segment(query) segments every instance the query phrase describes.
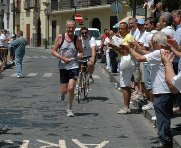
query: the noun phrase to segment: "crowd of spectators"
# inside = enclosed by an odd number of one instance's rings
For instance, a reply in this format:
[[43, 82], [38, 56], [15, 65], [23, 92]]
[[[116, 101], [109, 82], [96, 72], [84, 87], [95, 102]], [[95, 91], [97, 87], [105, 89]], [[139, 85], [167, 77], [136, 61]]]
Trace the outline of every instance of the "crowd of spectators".
[[[12, 34], [5, 29], [4, 30], [0, 30], [0, 71], [2, 71], [6, 68], [8, 63], [11, 64], [13, 64], [15, 59], [15, 55], [14, 48], [10, 46], [10, 43], [14, 40], [16, 39], [16, 35], [14, 34]], [[8, 58], [7, 57], [9, 54], [9, 61], [7, 61]]]
[[[120, 22], [119, 27], [119, 31], [115, 33], [111, 30], [106, 30], [102, 43], [102, 52], [105, 56], [106, 69], [113, 73], [119, 72], [120, 76], [120, 86], [122, 90], [124, 102], [124, 106], [116, 113], [123, 114], [131, 113], [130, 106], [129, 108], [131, 98], [137, 100], [137, 99], [146, 100], [148, 103], [142, 106], [142, 110], [154, 109], [156, 116], [151, 119], [156, 120], [158, 128], [158, 144], [152, 147], [171, 147], [172, 143], [172, 138], [170, 128], [171, 123], [170, 119], [175, 115], [181, 115], [181, 97], [180, 93], [181, 89], [181, 18], [181, 10], [174, 10], [172, 13], [168, 12], [163, 12], [161, 8], [163, 4], [159, 3], [152, 11], [151, 16], [145, 19], [138, 19], [132, 17], [126, 22]], [[157, 18], [153, 16], [154, 13], [158, 9], [161, 15]]]

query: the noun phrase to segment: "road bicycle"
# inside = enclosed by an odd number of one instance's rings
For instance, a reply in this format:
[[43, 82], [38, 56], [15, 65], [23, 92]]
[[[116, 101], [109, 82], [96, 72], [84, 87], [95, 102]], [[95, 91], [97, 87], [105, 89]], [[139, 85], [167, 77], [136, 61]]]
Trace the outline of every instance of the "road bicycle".
[[84, 58], [81, 60], [79, 60], [80, 66], [80, 70], [77, 82], [77, 87], [76, 85], [77, 93], [77, 97], [78, 97], [77, 99], [79, 104], [81, 101], [82, 100], [86, 100], [87, 96], [88, 96], [90, 81], [89, 82], [89, 77], [87, 69], [87, 64], [88, 58], [86, 58], [88, 57]]

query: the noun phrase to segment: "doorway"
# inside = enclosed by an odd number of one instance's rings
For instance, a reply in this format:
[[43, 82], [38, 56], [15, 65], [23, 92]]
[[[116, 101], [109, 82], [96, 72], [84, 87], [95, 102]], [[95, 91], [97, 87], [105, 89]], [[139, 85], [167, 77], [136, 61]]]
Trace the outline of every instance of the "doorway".
[[26, 24], [26, 37], [27, 45], [30, 45], [30, 24]]
[[100, 18], [94, 18], [92, 21], [92, 28], [99, 28], [97, 29], [101, 30], [101, 23], [99, 19]]
[[42, 40], [41, 35], [41, 22], [40, 17], [37, 22], [37, 39], [36, 46], [39, 47], [41, 46], [41, 38]]

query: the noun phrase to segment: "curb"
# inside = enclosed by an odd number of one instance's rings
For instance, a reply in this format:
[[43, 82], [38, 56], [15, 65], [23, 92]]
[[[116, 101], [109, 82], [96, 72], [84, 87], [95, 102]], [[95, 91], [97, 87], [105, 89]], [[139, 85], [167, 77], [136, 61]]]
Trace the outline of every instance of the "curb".
[[[154, 110], [151, 110], [141, 111], [141, 108], [143, 104], [142, 103], [140, 100], [133, 100], [132, 103], [133, 107], [136, 107], [141, 114], [142, 111], [142, 114], [145, 118], [149, 120], [153, 128], [155, 128], [155, 131], [157, 127], [156, 123], [156, 120], [154, 121], [150, 119], [156, 114], [154, 114]], [[117, 90], [121, 91], [120, 84], [118, 80], [116, 78], [112, 73], [105, 69], [105, 66], [101, 65], [102, 68], [108, 73], [110, 82], [112, 82], [116, 89], [119, 89]], [[173, 148], [181, 148], [181, 136], [175, 136], [177, 137], [173, 136]], [[119, 76], [119, 72], [118, 74], [115, 76]], [[174, 131], [173, 134], [174, 136]]]

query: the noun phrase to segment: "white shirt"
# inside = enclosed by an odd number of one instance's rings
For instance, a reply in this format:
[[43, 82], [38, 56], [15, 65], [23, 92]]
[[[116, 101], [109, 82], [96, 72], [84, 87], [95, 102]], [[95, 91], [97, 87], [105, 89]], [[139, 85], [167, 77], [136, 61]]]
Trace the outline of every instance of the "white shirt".
[[5, 35], [3, 34], [2, 34], [0, 36], [0, 47], [4, 46], [2, 39], [3, 41], [5, 39]]
[[114, 45], [118, 46], [119, 48], [119, 45], [123, 44], [123, 42], [122, 38], [115, 35], [112, 37], [112, 42], [110, 42]]
[[109, 47], [108, 48], [108, 43], [110, 43], [110, 41], [109, 37], [106, 37], [104, 41], [104, 45], [106, 45], [107, 47], [106, 52], [110, 52], [110, 48], [111, 49], [113, 48]]
[[89, 38], [91, 37], [89, 37], [85, 40], [81, 38], [82, 40], [83, 54], [84, 57], [87, 57], [92, 56], [92, 51], [91, 47], [95, 47], [96, 45], [96, 41], [94, 37]]
[[151, 78], [153, 94], [163, 94], [170, 93], [170, 90], [165, 80], [165, 68], [161, 61], [160, 54], [160, 50], [154, 50], [156, 51], [150, 52], [149, 54], [143, 55], [145, 56], [147, 60], [151, 65], [152, 70], [151, 71]]
[[130, 33], [135, 39], [136, 37], [140, 32], [138, 28], [134, 31], [131, 30]]
[[173, 81], [172, 82], [175, 87], [181, 92], [181, 72], [179, 72], [178, 75], [177, 75], [173, 77]]
[[1, 34], [0, 38], [1, 42], [0, 40], [0, 46], [8, 47], [9, 43], [6, 41], [3, 42], [2, 40], [9, 38], [7, 34], [5, 35], [6, 34]]
[[160, 31], [163, 32], [166, 34], [166, 35], [171, 37], [172, 39], [174, 37], [175, 31], [173, 27], [172, 26], [168, 26], [164, 28]]
[[158, 31], [157, 30], [153, 30], [150, 32], [148, 32], [145, 38], [144, 46], [147, 47], [149, 47], [149, 43], [151, 40], [154, 33]]
[[146, 43], [145, 42], [146, 37], [149, 33], [145, 31], [143, 33], [139, 32], [140, 33], [136, 35], [135, 40], [142, 43]]

